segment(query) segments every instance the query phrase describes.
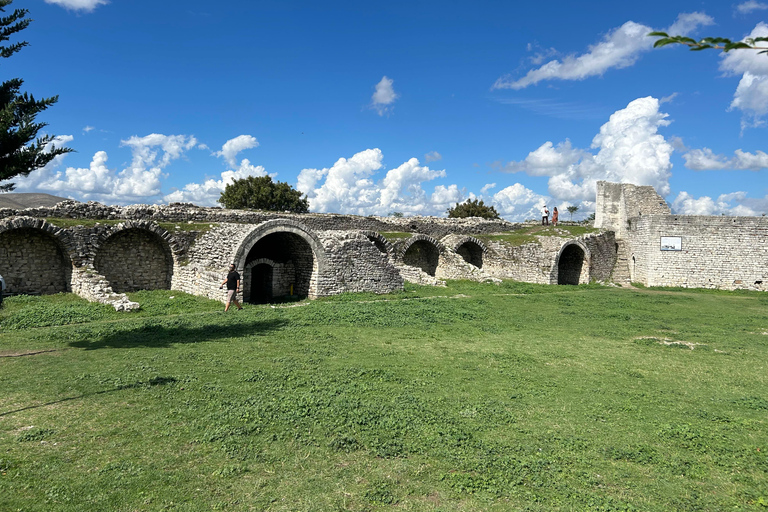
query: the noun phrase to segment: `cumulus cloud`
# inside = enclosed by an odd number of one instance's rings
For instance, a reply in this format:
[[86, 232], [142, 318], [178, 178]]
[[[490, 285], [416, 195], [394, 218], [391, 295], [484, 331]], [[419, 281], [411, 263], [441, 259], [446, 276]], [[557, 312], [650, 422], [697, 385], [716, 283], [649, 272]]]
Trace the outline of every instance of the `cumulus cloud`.
[[509, 220], [523, 220], [541, 218], [540, 213], [542, 206], [546, 204], [549, 198], [545, 196], [538, 194], [522, 185], [517, 183], [501, 190], [491, 196], [491, 202], [499, 213], [503, 217]]
[[671, 206], [674, 212], [685, 215], [706, 215], [754, 216], [768, 209], [768, 196], [762, 199], [755, 199], [747, 198], [746, 192], [740, 191], [721, 195], [715, 200], [708, 196], [695, 198], [685, 191], [679, 193]]
[[448, 176], [445, 170], [434, 170], [420, 164], [417, 158], [413, 158], [384, 173], [383, 154], [378, 148], [362, 151], [349, 158], [340, 158], [330, 168], [302, 170], [298, 178], [297, 189], [306, 194], [310, 203], [310, 210], [314, 212], [332, 212], [362, 215], [387, 215], [394, 210], [409, 215], [426, 215], [445, 216], [446, 210], [456, 204], [477, 198], [494, 205], [501, 216], [509, 220], [523, 220], [535, 217], [533, 213], [545, 197], [535, 193], [519, 184], [512, 185], [492, 195], [486, 195], [495, 187], [495, 183], [484, 185], [479, 196], [455, 184], [438, 184], [429, 192], [424, 183]]
[[390, 113], [394, 102], [399, 97], [395, 92], [393, 86], [393, 80], [388, 78], [387, 76], [383, 76], [383, 78], [376, 84], [374, 93], [371, 100], [371, 108], [377, 111], [380, 116]]
[[236, 159], [237, 154], [244, 150], [254, 148], [259, 146], [259, 143], [255, 137], [243, 134], [236, 137], [225, 142], [220, 151], [213, 153], [217, 156], [224, 158], [228, 165], [235, 167], [237, 166]]
[[746, 152], [739, 149], [735, 151], [733, 158], [728, 158], [724, 155], [715, 154], [710, 148], [703, 148], [701, 149], [694, 149], [689, 151], [683, 155], [686, 167], [693, 170], [722, 170], [726, 169], [739, 170], [747, 170], [756, 171], [768, 168], [768, 154], [762, 151], [758, 150], [754, 153]]
[[548, 176], [548, 192], [557, 201], [590, 201], [594, 199], [596, 181], [601, 180], [654, 186], [661, 195], [670, 194], [669, 181], [672, 165], [669, 159], [674, 147], [657, 132], [659, 128], [668, 125], [667, 114], [659, 111], [659, 100], [651, 97], [637, 99], [629, 103], [627, 107], [612, 114], [593, 139], [591, 151], [572, 147], [571, 143], [567, 140], [556, 145], [549, 141], [530, 153], [524, 160], [509, 162], [501, 170], [507, 172], [522, 172], [534, 176]]
[[751, 0], [738, 4], [736, 7], [736, 11], [740, 14], [748, 14], [754, 11], [760, 10], [764, 10], [768, 9], [768, 4], [756, 1], [757, 0]]
[[[132, 154], [131, 163], [120, 172], [107, 166], [108, 154], [104, 151], [96, 151], [88, 168], [67, 167], [64, 171], [56, 170], [61, 166], [62, 160], [55, 160], [45, 167], [18, 181], [17, 190], [24, 191], [49, 192], [83, 200], [94, 200], [115, 204], [125, 204], [157, 199], [160, 194], [161, 183], [160, 179], [163, 175], [163, 169], [173, 161], [182, 157], [185, 151], [195, 146], [197, 142], [194, 136], [151, 134], [144, 137], [135, 136], [121, 142], [122, 146], [130, 147]], [[73, 140], [70, 135], [66, 141]]]
[[439, 152], [435, 151], [432, 151], [426, 154], [425, 155], [425, 162], [428, 163], [435, 161], [441, 160], [442, 156]]
[[[723, 56], [720, 65], [720, 69], [730, 75], [742, 75], [729, 108], [741, 110], [742, 114], [742, 129], [765, 125], [764, 117], [768, 112], [768, 58], [756, 51], [748, 50], [738, 50], [729, 52]], [[762, 37], [768, 37], [768, 25], [763, 22], [759, 22], [747, 37], [751, 38]]]
[[67, 9], [71, 10], [89, 12], [93, 11], [98, 5], [106, 5], [110, 2], [106, 0], [45, 0], [46, 3], [58, 5]]
[[433, 170], [421, 165], [417, 158], [412, 158], [397, 167], [387, 171], [382, 179], [376, 180], [374, 175], [384, 167], [382, 151], [377, 148], [359, 152], [348, 159], [340, 157], [331, 168], [302, 170], [298, 178], [297, 189], [307, 194], [311, 211], [347, 213], [362, 215], [386, 215], [394, 210], [409, 215], [443, 215], [448, 206], [464, 200], [467, 195], [456, 185], [437, 185], [429, 195], [422, 187], [422, 183], [447, 176], [445, 170]]
[[[568, 55], [561, 60], [553, 59], [535, 69], [530, 70], [524, 77], [516, 80], [509, 76], [503, 76], [494, 83], [492, 89], [512, 89], [517, 90], [549, 80], [582, 80], [595, 76], [601, 76], [610, 69], [619, 69], [631, 66], [635, 63], [643, 52], [652, 49], [654, 40], [646, 35], [655, 29], [632, 21], [627, 21], [623, 25], [608, 32], [601, 41], [589, 47], [587, 52], [580, 55]], [[674, 34], [685, 35], [693, 31], [700, 26], [712, 25], [715, 21], [705, 13], [681, 13], [675, 22], [667, 31]]]
[[236, 170], [229, 170], [222, 172], [219, 179], [208, 179], [201, 183], [190, 183], [186, 185], [182, 189], [171, 192], [163, 197], [164, 201], [169, 203], [174, 202], [187, 202], [202, 206], [215, 206], [226, 186], [238, 179], [242, 179], [251, 176], [258, 177], [267, 175], [266, 169], [262, 166], [253, 166], [248, 159], [243, 159]]

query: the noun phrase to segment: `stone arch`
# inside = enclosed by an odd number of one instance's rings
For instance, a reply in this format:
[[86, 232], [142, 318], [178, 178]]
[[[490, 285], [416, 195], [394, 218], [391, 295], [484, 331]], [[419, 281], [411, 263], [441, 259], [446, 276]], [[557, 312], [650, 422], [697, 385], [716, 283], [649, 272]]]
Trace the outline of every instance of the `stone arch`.
[[570, 241], [563, 245], [557, 255], [553, 268], [555, 275], [555, 280], [556, 284], [571, 285], [583, 284], [589, 282], [589, 266], [591, 255], [589, 249], [580, 241]]
[[462, 236], [464, 237], [454, 238], [451, 245], [447, 246], [451, 248], [467, 262], [478, 268], [482, 268], [483, 266], [485, 255], [487, 254], [488, 250], [485, 244], [480, 240], [475, 237], [469, 236]]
[[74, 242], [68, 232], [51, 224], [44, 220], [27, 217], [18, 217], [0, 223], [0, 273], [5, 279], [8, 293], [34, 294], [50, 294], [71, 291], [73, 263], [77, 256]]
[[276, 297], [292, 295], [300, 297], [317, 297], [319, 275], [325, 272], [328, 266], [325, 250], [318, 237], [301, 223], [286, 219], [276, 219], [262, 223], [249, 233], [239, 247], [234, 258], [234, 262], [238, 269], [242, 269], [243, 294], [245, 300], [257, 299], [256, 295], [251, 299], [253, 272], [257, 265], [269, 265], [272, 269], [272, 296]]
[[96, 271], [105, 277], [114, 291], [120, 293], [142, 290], [170, 289], [174, 270], [176, 242], [172, 234], [150, 221], [127, 221], [102, 234], [94, 251], [93, 264]]
[[386, 255], [391, 257], [394, 253], [394, 248], [390, 242], [382, 235], [378, 232], [374, 231], [365, 230], [360, 232], [369, 239], [376, 247], [380, 252]]
[[445, 252], [445, 248], [440, 242], [429, 236], [421, 234], [412, 237], [406, 241], [400, 251], [400, 260], [406, 265], [419, 268], [428, 274], [434, 277], [439, 263], [440, 255]]

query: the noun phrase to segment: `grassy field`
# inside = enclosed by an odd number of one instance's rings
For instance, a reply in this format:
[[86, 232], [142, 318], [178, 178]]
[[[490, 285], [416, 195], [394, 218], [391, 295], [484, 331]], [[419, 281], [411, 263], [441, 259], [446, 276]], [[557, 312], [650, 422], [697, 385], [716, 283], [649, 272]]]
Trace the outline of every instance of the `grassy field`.
[[138, 314], [119, 313], [69, 295], [9, 298], [0, 314], [0, 511], [270, 510], [275, 511], [675, 510], [765, 510], [768, 505], [768, 293], [541, 286], [507, 282], [499, 286], [452, 281], [447, 288], [409, 287], [406, 292], [389, 296], [347, 295], [282, 306], [251, 306], [224, 314], [220, 303], [169, 291], [129, 294], [144, 305]]

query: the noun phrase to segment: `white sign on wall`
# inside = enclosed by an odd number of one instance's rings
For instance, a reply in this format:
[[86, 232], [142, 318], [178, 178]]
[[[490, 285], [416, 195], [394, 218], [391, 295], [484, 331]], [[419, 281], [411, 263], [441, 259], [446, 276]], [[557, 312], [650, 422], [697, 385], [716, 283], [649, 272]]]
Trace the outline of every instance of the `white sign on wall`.
[[682, 251], [682, 237], [678, 236], [660, 236], [660, 251]]

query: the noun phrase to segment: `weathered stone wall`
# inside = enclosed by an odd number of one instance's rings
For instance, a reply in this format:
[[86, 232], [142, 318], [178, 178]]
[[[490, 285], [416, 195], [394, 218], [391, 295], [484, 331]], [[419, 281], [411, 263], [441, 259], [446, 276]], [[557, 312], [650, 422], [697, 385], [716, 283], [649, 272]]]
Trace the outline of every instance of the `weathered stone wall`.
[[8, 293], [41, 294], [51, 294], [70, 291], [72, 263], [59, 242], [54, 235], [40, 229], [28, 228], [19, 228], [0, 232], [0, 273], [5, 279]]
[[94, 256], [94, 267], [98, 273], [105, 276], [114, 291], [120, 293], [142, 290], [170, 289], [173, 270], [173, 259], [169, 248], [160, 237], [149, 231], [135, 228], [119, 231], [105, 240]]
[[255, 225], [271, 220], [280, 219], [289, 219], [298, 222], [312, 230], [346, 230], [382, 232], [405, 232], [425, 234], [439, 239], [449, 234], [478, 234], [504, 232], [519, 229], [522, 225], [502, 220], [490, 220], [478, 218], [454, 219], [435, 217], [364, 217], [352, 215], [328, 214], [299, 214], [259, 211], [231, 210], [216, 208], [197, 207], [189, 204], [154, 205], [108, 206], [95, 202], [81, 203], [73, 201], [65, 201], [53, 207], [26, 209], [27, 210], [0, 209], [0, 219], [23, 215], [38, 218], [54, 218], [128, 220], [162, 222], [185, 222], [241, 223]]
[[628, 219], [646, 215], [666, 215], [671, 213], [670, 208], [662, 197], [650, 186], [639, 186], [623, 183], [611, 183], [603, 181], [597, 181], [597, 187], [595, 221], [595, 227], [616, 232], [616, 238], [624, 239], [627, 235]]
[[[768, 290], [768, 218], [757, 217], [692, 216], [670, 215], [644, 215], [630, 220], [629, 238], [630, 254], [629, 260], [632, 279], [648, 286], [672, 286], [706, 288]], [[660, 251], [660, 236], [678, 236], [682, 238], [682, 251]]]

